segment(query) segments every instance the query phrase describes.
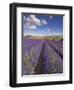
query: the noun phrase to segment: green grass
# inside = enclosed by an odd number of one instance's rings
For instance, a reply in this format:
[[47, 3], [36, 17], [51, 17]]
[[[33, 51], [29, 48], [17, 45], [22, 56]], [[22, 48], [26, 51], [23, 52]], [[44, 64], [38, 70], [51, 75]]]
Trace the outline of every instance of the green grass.
[[49, 36], [48, 38], [48, 36], [44, 39], [49, 40], [63, 40], [63, 37], [61, 36]]

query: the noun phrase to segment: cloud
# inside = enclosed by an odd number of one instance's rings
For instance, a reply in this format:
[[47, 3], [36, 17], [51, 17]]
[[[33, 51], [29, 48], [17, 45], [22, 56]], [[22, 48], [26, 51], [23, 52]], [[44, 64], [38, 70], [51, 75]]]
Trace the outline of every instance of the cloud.
[[42, 24], [47, 24], [47, 21], [45, 20], [41, 20]]
[[46, 20], [42, 20], [38, 19], [35, 15], [29, 15], [28, 17], [24, 16], [23, 19], [24, 17], [24, 28], [27, 29], [36, 29], [38, 25], [39, 26], [40, 26], [48, 23], [47, 22]]
[[35, 29], [38, 28], [34, 25], [28, 27], [31, 29]]
[[48, 32], [52, 31], [50, 30], [52, 29], [48, 29]]
[[64, 34], [62, 33], [57, 32], [53, 34], [56, 36], [60, 36]]
[[49, 16], [51, 20], [53, 17], [53, 16]]
[[29, 15], [29, 16], [25, 18], [25, 15], [24, 18], [24, 23], [27, 25], [32, 26], [30, 25], [35, 25], [40, 26], [41, 24], [40, 20], [34, 15]]
[[55, 32], [49, 31], [48, 35], [51, 36], [62, 36], [64, 34], [61, 32]]
[[28, 18], [30, 19], [30, 23], [33, 24], [37, 25], [38, 26], [42, 25], [41, 24], [40, 20], [34, 15], [30, 15]]
[[35, 30], [37, 27], [34, 25], [28, 26], [30, 25], [24, 25], [24, 28], [27, 29]]

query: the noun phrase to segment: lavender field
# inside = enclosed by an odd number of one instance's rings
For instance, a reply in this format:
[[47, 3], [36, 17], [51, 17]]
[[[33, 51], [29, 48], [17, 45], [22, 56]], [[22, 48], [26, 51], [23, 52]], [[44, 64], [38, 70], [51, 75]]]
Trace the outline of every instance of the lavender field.
[[22, 75], [28, 75], [43, 74], [50, 74], [63, 73], [63, 40], [50, 40], [46, 39], [48, 40], [42, 39], [24, 39], [23, 42], [22, 55], [23, 53], [22, 57], [23, 55], [22, 59], [23, 57], [22, 62]]

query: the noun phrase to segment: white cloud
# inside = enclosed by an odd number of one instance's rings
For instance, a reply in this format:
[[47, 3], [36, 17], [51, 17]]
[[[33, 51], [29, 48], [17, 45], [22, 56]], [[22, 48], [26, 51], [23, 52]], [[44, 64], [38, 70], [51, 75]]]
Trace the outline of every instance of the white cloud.
[[40, 20], [34, 15], [30, 15], [29, 17], [31, 21], [31, 23], [35, 24], [36, 25], [40, 26], [41, 24]]
[[54, 33], [55, 36], [59, 36], [64, 34], [63, 33], [59, 33], [58, 32]]
[[53, 17], [53, 16], [49, 16], [51, 20]]
[[35, 25], [30, 25], [32, 26], [26, 25], [24, 25], [25, 30], [26, 29], [30, 29], [33, 30], [37, 28]]
[[29, 15], [26, 19], [26, 23], [29, 23], [29, 25], [35, 25], [40, 26], [41, 24], [40, 20], [34, 15]]
[[48, 33], [48, 36], [62, 36], [64, 34], [60, 32], [54, 32], [50, 31], [52, 32]]
[[31, 29], [35, 29], [38, 28], [34, 25], [28, 27]]
[[38, 19], [35, 15], [30, 15], [27, 17], [24, 16], [24, 28], [29, 29], [36, 29], [38, 25], [39, 26], [40, 26], [48, 23], [47, 22], [46, 20], [42, 20]]
[[52, 31], [50, 30], [52, 29], [48, 29], [48, 32]]
[[42, 24], [47, 24], [47, 21], [45, 20], [41, 20]]

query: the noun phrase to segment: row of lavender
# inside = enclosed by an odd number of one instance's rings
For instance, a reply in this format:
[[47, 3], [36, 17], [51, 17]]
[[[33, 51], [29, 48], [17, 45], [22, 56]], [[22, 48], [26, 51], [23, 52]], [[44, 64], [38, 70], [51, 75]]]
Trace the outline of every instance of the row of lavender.
[[56, 52], [56, 54], [57, 52], [62, 59], [63, 59], [63, 41], [56, 41], [58, 42], [54, 41], [47, 41], [47, 42]]
[[25, 44], [22, 46], [24, 46], [23, 51], [24, 55], [23, 56], [23, 63], [22, 67], [23, 65], [22, 71], [23, 69], [22, 74], [22, 75], [27, 74], [28, 75], [33, 74], [36, 72], [34, 70], [37, 64], [40, 53], [42, 49], [42, 46], [44, 42], [43, 40], [27, 40]]
[[58, 73], [62, 73], [63, 71], [63, 45], [62, 41], [53, 41], [39, 40], [26, 40], [25, 42], [24, 40], [23, 47], [23, 56], [22, 71], [22, 75], [26, 75], [27, 73], [27, 75], [36, 74], [49, 74]]
[[[58, 73], [62, 73], [63, 71], [63, 60], [58, 53], [58, 52], [56, 52], [52, 46], [47, 42], [45, 44], [44, 56], [45, 58], [45, 66], [44, 70], [46, 70], [44, 72], [49, 74]], [[60, 53], [62, 51], [59, 50]], [[54, 45], [53, 41], [52, 44]], [[57, 48], [59, 48], [58, 46]]]

